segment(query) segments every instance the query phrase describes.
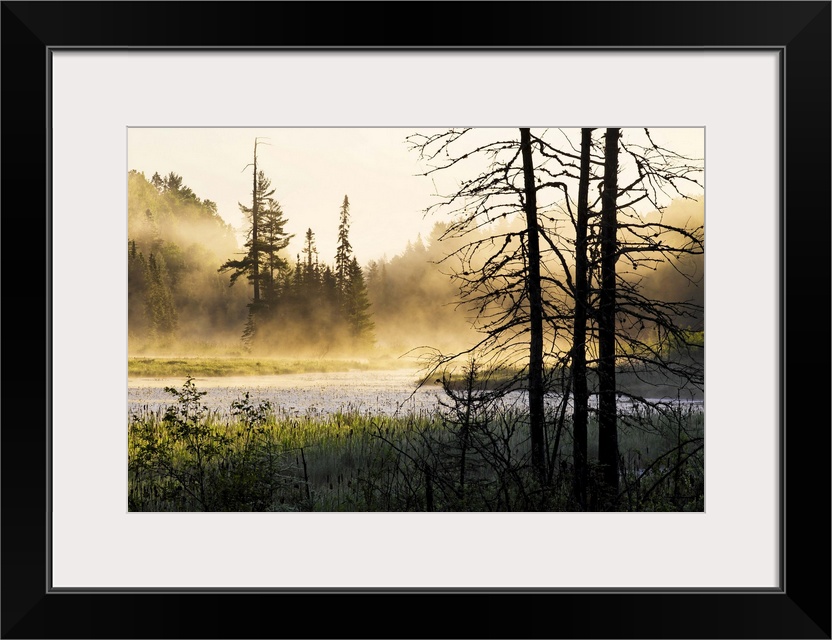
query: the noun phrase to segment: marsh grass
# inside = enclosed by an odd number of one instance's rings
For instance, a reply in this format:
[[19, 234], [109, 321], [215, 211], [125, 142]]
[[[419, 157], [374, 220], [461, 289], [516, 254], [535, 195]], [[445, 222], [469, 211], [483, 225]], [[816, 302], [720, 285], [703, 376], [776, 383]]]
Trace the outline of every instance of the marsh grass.
[[408, 366], [406, 362], [394, 362], [388, 359], [366, 360], [334, 359], [299, 359], [243, 357], [168, 357], [164, 356], [156, 357], [133, 356], [128, 358], [128, 377], [156, 377], [154, 378], [245, 376], [343, 372], [354, 370], [365, 370], [395, 368], [397, 364], [402, 367]]
[[[173, 402], [163, 410], [137, 409], [131, 414], [129, 428], [129, 510], [136, 511], [567, 511], [577, 509], [571, 490], [571, 432], [558, 407], [549, 408], [550, 477], [542, 486], [531, 472], [527, 414], [522, 406], [488, 394], [458, 395], [437, 409], [396, 416], [376, 415], [348, 407], [335, 414], [288, 415], [267, 402], [256, 402], [247, 394], [233, 402], [227, 411], [208, 410], [191, 377], [181, 388], [166, 388]], [[613, 508], [630, 511], [701, 511], [704, 507], [703, 413], [689, 406], [660, 403], [621, 413], [621, 492]], [[597, 448], [597, 429], [590, 423], [590, 458]], [[552, 450], [559, 419], [563, 430], [557, 450]], [[599, 508], [600, 500], [590, 501], [591, 507]]]

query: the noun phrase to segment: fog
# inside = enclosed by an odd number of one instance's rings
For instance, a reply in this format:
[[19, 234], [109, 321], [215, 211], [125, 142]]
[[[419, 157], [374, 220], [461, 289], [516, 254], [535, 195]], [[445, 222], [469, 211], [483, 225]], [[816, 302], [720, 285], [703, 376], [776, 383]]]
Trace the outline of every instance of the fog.
[[[245, 235], [228, 225], [209, 192], [196, 194], [188, 186], [189, 176], [172, 173], [162, 176], [131, 171], [128, 177], [128, 331], [130, 355], [249, 356], [261, 357], [393, 359], [431, 349], [448, 354], [465, 350], [482, 337], [484, 322], [497, 317], [510, 306], [505, 296], [482, 302], [464, 292], [465, 278], [483, 268], [488, 259], [498, 254], [514, 257], [503, 263], [503, 273], [513, 273], [499, 285], [522, 296], [523, 251], [520, 243], [525, 221], [517, 200], [493, 221], [457, 234], [452, 226], [466, 213], [461, 209], [439, 207], [429, 214], [434, 226], [428, 234], [411, 237], [405, 249], [389, 255], [378, 246], [372, 257], [353, 252], [358, 271], [351, 276], [349, 294], [339, 282], [334, 258], [294, 240], [274, 254], [283, 267], [274, 271], [269, 282], [267, 313], [261, 312], [255, 327], [250, 310], [253, 294], [252, 283], [243, 275], [231, 287], [231, 273], [219, 271], [224, 262], [246, 258]], [[701, 307], [704, 303], [704, 256], [673, 257], [655, 254], [638, 261], [618, 260], [620, 279], [637, 286], [644, 297], [671, 302], [687, 301]], [[575, 205], [552, 197], [541, 205], [541, 223], [562, 255], [543, 247], [543, 270], [550, 283], [568, 280], [561, 259], [565, 255], [568, 269], [573, 269], [574, 233], [569, 211]], [[704, 198], [700, 193], [689, 199], [675, 198], [661, 213], [642, 207], [621, 212], [620, 219], [690, 229], [704, 225]], [[564, 315], [548, 324], [546, 338], [552, 353], [568, 350], [570, 299], [557, 286], [550, 286], [543, 292], [552, 311]], [[508, 349], [524, 345], [523, 326], [503, 333]], [[308, 228], [314, 234], [338, 235], [337, 202], [327, 227]], [[351, 230], [350, 245], [366, 247], [366, 227]], [[700, 331], [703, 326], [701, 313], [684, 320], [692, 330]], [[664, 236], [669, 246], [683, 242], [684, 236], [668, 231]], [[305, 219], [289, 210], [286, 215], [297, 228]], [[633, 241], [632, 232], [622, 225], [620, 242]], [[396, 225], [395, 219], [379, 218], [376, 226]], [[239, 201], [251, 203], [251, 191], [240, 193]], [[400, 202], [400, 210], [411, 210], [410, 203]]]

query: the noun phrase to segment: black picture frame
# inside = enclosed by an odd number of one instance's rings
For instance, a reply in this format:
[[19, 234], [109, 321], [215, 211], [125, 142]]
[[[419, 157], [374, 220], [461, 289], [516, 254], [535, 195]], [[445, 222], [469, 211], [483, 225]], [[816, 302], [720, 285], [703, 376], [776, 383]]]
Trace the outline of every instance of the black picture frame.
[[[0, 632], [3, 638], [495, 637], [522, 638], [830, 638], [830, 341], [830, 2], [749, 2], [541, 2], [441, 3], [164, 2], [2, 2], [2, 303], [3, 360], [0, 507], [2, 511]], [[49, 519], [50, 331], [50, 209], [49, 88], [50, 52], [65, 47], [107, 50], [113, 48], [388, 48], [581, 48], [741, 50], [778, 50], [781, 63], [781, 304], [781, 583], [774, 590], [616, 590], [451, 592], [427, 590], [384, 591], [236, 592], [218, 589], [202, 592], [54, 592], [49, 585]]]

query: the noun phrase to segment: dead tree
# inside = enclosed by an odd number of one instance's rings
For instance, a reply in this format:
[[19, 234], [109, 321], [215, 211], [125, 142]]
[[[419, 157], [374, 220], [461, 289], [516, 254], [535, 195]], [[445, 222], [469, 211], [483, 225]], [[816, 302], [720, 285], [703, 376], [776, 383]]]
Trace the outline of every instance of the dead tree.
[[586, 348], [588, 305], [588, 263], [587, 244], [589, 213], [588, 204], [588, 196], [590, 177], [590, 161], [592, 128], [582, 128], [581, 133], [580, 160], [580, 171], [577, 212], [575, 227], [575, 290], [572, 361], [573, 423], [573, 456], [575, 497], [580, 508], [586, 509], [587, 471], [588, 387], [587, 381]]
[[616, 387], [616, 302], [617, 222], [617, 185], [619, 128], [608, 128], [605, 135], [605, 160], [601, 225], [601, 287], [599, 297], [598, 322], [599, 350], [598, 370], [599, 390], [599, 460], [605, 484], [614, 496], [618, 493], [618, 443]]
[[433, 134], [414, 134], [407, 139], [423, 161], [433, 165], [424, 175], [472, 164], [477, 166], [476, 172], [429, 210], [444, 209], [452, 218], [441, 239], [455, 239], [462, 244], [441, 262], [459, 286], [462, 305], [473, 315], [473, 320], [482, 337], [467, 349], [451, 354], [431, 352], [427, 376], [459, 359], [473, 355], [484, 368], [505, 372], [503, 386], [506, 390], [520, 386], [528, 390], [531, 465], [537, 478], [542, 482], [547, 478], [545, 397], [547, 387], [544, 354], [552, 358], [553, 344], [551, 328], [556, 321], [571, 317], [571, 312], [565, 312], [559, 297], [548, 295], [544, 289], [552, 285], [552, 275], [544, 270], [554, 245], [540, 223], [539, 191], [547, 187], [539, 179], [533, 151], [536, 139], [527, 128], [520, 128], [518, 136], [463, 145], [474, 136], [471, 129], [451, 130]]

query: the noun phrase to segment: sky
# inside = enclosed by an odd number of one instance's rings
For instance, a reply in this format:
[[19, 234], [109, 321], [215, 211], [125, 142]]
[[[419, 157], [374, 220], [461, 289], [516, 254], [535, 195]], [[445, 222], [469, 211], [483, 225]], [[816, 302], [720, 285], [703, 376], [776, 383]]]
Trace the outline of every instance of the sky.
[[[251, 167], [255, 137], [261, 140], [258, 146], [258, 169], [262, 169], [271, 182], [287, 220], [286, 231], [295, 235], [289, 246], [290, 255], [299, 254], [307, 227], [314, 231], [321, 262], [334, 262], [341, 205], [346, 194], [350, 202], [350, 241], [359, 263], [399, 254], [420, 234], [426, 238], [435, 223], [447, 219], [436, 213], [425, 216], [424, 209], [438, 201], [434, 193], [447, 191], [463, 174], [443, 173], [430, 178], [417, 176], [428, 167], [419, 163], [418, 154], [407, 147], [406, 138], [416, 129], [392, 128], [143, 128], [128, 128], [128, 170], [142, 171], [149, 180], [156, 171], [163, 177], [172, 172], [178, 173], [199, 198], [217, 202], [219, 214], [236, 229], [242, 242], [247, 225], [237, 203], [250, 205], [252, 180]], [[704, 129], [652, 129], [655, 140], [681, 153], [698, 158], [704, 158]], [[500, 130], [488, 130], [489, 136]]]

